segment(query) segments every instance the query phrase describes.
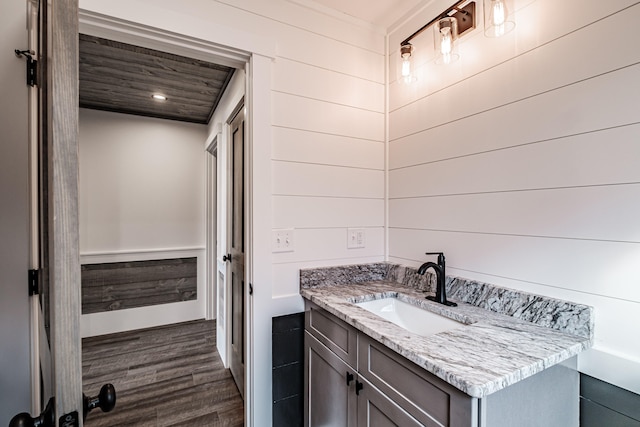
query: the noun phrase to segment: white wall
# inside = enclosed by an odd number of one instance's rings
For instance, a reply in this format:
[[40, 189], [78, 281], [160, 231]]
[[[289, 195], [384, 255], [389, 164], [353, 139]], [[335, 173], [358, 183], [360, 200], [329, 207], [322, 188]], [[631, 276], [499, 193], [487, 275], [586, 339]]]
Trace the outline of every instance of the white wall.
[[207, 126], [201, 125], [86, 109], [80, 109], [79, 126], [79, 170], [80, 251], [82, 263], [120, 262], [183, 257], [198, 257], [198, 300], [159, 306], [154, 306], [83, 315], [81, 322], [81, 336], [91, 336], [196, 319], [205, 318], [205, 261], [204, 257], [205, 229], [204, 187], [205, 177], [205, 154], [202, 145], [207, 133]]
[[204, 157], [202, 145], [206, 137], [206, 125], [201, 125], [86, 109], [80, 109], [80, 196], [80, 253], [94, 253], [204, 247]]
[[639, 3], [622, 0], [598, 2], [538, 0], [517, 10], [515, 31], [500, 39], [484, 38], [482, 27], [461, 39], [461, 60], [447, 68], [433, 65], [430, 32], [415, 39], [418, 80], [409, 86], [396, 80], [399, 42], [450, 4], [439, 0], [390, 34], [389, 193], [389, 260], [415, 265], [425, 261], [424, 251], [444, 250], [451, 274], [595, 306], [596, 320], [595, 348], [580, 356], [580, 371], [640, 393], [640, 344], [635, 327], [640, 321], [640, 144], [640, 96]]
[[16, 413], [31, 411], [30, 345], [30, 307], [26, 284], [26, 275], [29, 268], [29, 207], [28, 110], [28, 87], [25, 81], [25, 60], [17, 58], [12, 53], [14, 49], [28, 49], [28, 43], [26, 23], [27, 17], [26, 2], [14, 0], [0, 2], [0, 51], [4, 53], [0, 65], [0, 84], [2, 96], [0, 100], [0, 127], [2, 131], [0, 144], [0, 231], [0, 422], [5, 426]]

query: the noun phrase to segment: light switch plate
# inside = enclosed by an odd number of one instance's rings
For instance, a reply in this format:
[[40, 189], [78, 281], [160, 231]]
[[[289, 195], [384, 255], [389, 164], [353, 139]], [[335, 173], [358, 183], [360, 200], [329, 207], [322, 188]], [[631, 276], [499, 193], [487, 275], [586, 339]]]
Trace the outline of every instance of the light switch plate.
[[294, 231], [293, 227], [288, 229], [279, 229], [273, 230], [272, 253], [288, 252], [294, 252]]
[[365, 235], [365, 229], [361, 228], [348, 228], [347, 244], [347, 248], [350, 249], [363, 248], [366, 246]]

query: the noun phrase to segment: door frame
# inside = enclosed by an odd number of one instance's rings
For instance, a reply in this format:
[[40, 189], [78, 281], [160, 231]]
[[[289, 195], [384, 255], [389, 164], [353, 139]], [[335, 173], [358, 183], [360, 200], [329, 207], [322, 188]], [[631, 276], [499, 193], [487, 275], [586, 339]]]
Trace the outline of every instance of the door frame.
[[[253, 285], [254, 293], [246, 305], [247, 345], [245, 349], [246, 377], [245, 424], [251, 426], [259, 424], [258, 420], [271, 419], [271, 357], [255, 356], [271, 353], [272, 282], [271, 243], [271, 67], [276, 45], [273, 39], [221, 25], [213, 25], [196, 17], [176, 20], [173, 15], [166, 15], [164, 23], [158, 24], [159, 16], [152, 17], [146, 10], [128, 9], [126, 17], [110, 16], [100, 13], [80, 9], [79, 14], [79, 32], [204, 60], [214, 60], [219, 63], [236, 67], [242, 66], [246, 73], [245, 103], [247, 107], [246, 120], [247, 168], [247, 228], [248, 244], [246, 254], [246, 280]], [[99, 1], [95, 6], [100, 7]]]
[[216, 132], [210, 136], [205, 145], [206, 159], [206, 180], [205, 187], [206, 195], [205, 199], [206, 209], [206, 221], [205, 225], [206, 241], [205, 247], [206, 257], [206, 283], [205, 306], [205, 315], [207, 320], [211, 320], [219, 317], [217, 309], [218, 265], [218, 231], [217, 227], [219, 219], [218, 216], [218, 199], [219, 195], [218, 186], [218, 167], [217, 160], [219, 152], [218, 147], [220, 139], [220, 133]]

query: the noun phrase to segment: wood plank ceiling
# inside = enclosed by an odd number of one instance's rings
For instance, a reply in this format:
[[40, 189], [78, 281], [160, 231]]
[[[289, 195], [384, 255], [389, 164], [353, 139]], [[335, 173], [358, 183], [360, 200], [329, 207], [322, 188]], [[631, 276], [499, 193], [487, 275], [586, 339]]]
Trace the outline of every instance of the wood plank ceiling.
[[[211, 117], [234, 72], [234, 68], [87, 35], [80, 34], [79, 57], [79, 107], [196, 123], [207, 124]], [[153, 93], [166, 96], [166, 101], [159, 101], [152, 98]]]

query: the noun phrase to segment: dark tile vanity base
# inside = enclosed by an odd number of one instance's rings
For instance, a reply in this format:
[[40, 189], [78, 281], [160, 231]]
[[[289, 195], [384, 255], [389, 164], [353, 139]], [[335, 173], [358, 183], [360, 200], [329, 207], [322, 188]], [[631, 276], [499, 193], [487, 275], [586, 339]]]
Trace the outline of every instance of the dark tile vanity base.
[[597, 379], [585, 374], [581, 374], [580, 385], [580, 413], [581, 427], [640, 427], [640, 395], [633, 393]]
[[272, 400], [273, 404], [272, 425], [277, 426], [297, 427], [303, 425], [303, 357], [304, 313], [297, 313], [289, 315], [272, 318]]

